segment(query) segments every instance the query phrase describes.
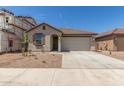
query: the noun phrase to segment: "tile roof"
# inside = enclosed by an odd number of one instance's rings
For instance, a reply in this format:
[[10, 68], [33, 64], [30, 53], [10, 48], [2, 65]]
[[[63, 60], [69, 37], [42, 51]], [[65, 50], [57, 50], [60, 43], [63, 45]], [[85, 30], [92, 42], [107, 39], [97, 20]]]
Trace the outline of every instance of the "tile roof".
[[28, 21], [27, 19], [31, 19], [36, 23], [33, 25], [37, 24], [37, 23], [33, 17], [29, 16], [15, 16], [16, 18], [20, 18], [24, 19]]
[[7, 13], [8, 13], [12, 15], [14, 15], [14, 13], [10, 11], [3, 8], [1, 9], [0, 10]]
[[98, 38], [110, 35], [121, 35], [119, 34], [123, 35], [122, 34], [124, 35], [124, 29], [120, 28], [117, 28], [111, 31], [105, 32], [104, 32], [96, 36], [96, 38]]
[[96, 33], [86, 31], [82, 30], [72, 29], [61, 28], [60, 30], [64, 33], [62, 34], [69, 34], [73, 35], [77, 34], [75, 35], [79, 34], [80, 36], [80, 34], [89, 35], [94, 35], [92, 34], [96, 35]]
[[46, 25], [51, 27], [65, 35], [96, 35], [96, 33], [85, 31], [74, 29], [61, 28], [61, 29], [56, 28], [46, 23], [42, 23], [29, 30], [26, 32], [29, 32], [34, 29], [35, 29], [40, 26], [42, 25]]
[[27, 31], [28, 32], [29, 32], [43, 25], [46, 25], [62, 33], [63, 32], [59, 30], [61, 29], [58, 29], [46, 23], [42, 23], [34, 27]]
[[27, 30], [23, 28], [18, 26], [19, 25], [16, 25], [12, 23], [13, 24], [8, 24], [14, 26], [23, 30], [25, 31]]

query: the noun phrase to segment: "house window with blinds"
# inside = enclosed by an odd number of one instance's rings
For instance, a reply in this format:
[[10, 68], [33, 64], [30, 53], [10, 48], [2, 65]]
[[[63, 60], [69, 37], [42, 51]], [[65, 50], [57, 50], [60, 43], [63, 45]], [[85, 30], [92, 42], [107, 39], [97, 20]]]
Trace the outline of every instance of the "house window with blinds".
[[35, 45], [43, 45], [44, 41], [44, 35], [41, 33], [35, 33], [34, 35], [34, 39]]

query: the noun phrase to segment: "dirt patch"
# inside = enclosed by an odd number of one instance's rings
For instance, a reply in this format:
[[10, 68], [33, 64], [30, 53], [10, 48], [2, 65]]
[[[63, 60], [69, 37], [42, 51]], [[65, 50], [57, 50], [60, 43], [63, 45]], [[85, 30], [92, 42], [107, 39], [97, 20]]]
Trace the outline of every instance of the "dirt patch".
[[29, 55], [25, 57], [20, 53], [13, 54], [9, 53], [10, 54], [6, 54], [0, 55], [0, 67], [3, 68], [61, 68], [62, 62], [62, 54], [58, 54], [42, 53], [34, 53], [33, 55]]

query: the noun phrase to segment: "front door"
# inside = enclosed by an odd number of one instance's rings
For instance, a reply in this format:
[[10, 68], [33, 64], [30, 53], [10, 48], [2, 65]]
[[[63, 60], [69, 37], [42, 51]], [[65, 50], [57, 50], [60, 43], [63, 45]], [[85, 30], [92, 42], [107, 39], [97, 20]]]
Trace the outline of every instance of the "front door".
[[58, 36], [53, 36], [53, 50], [57, 51], [58, 49]]

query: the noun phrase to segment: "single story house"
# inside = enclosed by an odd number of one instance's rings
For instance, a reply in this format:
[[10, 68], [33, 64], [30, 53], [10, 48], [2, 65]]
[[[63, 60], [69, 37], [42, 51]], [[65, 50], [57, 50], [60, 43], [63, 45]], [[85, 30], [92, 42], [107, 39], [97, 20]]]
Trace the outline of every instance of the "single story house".
[[28, 31], [27, 30], [29, 42], [28, 48], [29, 46], [29, 50], [36, 51], [51, 51], [55, 50], [60, 51], [88, 51], [90, 50], [92, 45], [93, 45], [93, 38], [95, 34], [96, 36], [96, 33], [89, 32], [85, 31], [81, 31], [72, 29], [59, 29], [52, 26], [46, 23], [41, 23], [43, 24], [40, 24], [36, 26]]
[[118, 28], [115, 29], [111, 31], [105, 32], [100, 34], [95, 37], [96, 45], [96, 50], [109, 51], [124, 51], [124, 29]]

